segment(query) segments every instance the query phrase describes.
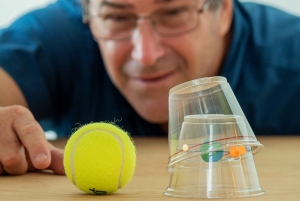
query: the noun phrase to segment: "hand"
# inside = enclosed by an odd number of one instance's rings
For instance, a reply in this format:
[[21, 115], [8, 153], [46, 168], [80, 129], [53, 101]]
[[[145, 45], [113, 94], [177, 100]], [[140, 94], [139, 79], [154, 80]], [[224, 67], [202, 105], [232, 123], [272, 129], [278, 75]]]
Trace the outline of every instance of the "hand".
[[13, 175], [25, 174], [27, 171], [31, 171], [49, 169], [58, 174], [64, 174], [63, 161], [63, 151], [55, 147], [48, 142], [46, 138], [43, 130], [36, 120], [34, 118], [31, 112], [26, 108], [22, 106], [16, 106], [0, 107], [0, 175], [5, 173]]

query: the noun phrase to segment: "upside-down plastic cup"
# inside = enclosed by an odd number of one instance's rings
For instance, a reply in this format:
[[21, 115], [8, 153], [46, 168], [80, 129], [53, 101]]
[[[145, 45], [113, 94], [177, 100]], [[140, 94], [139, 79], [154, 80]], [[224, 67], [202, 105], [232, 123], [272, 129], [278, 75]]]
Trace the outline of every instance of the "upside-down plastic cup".
[[191, 115], [233, 115], [238, 116], [243, 119], [245, 125], [244, 126], [247, 131], [247, 135], [251, 136], [255, 138], [255, 136], [239, 104], [230, 86], [225, 78], [220, 76], [202, 78], [183, 83], [172, 88], [169, 92], [169, 145], [170, 157], [177, 151], [177, 147], [178, 141], [183, 123], [186, 116]]
[[229, 159], [218, 162], [207, 162], [202, 160], [198, 162], [186, 160], [177, 163], [168, 168], [171, 174], [169, 185], [164, 194], [168, 196], [187, 198], [226, 198], [249, 197], [263, 195], [264, 193], [260, 187], [251, 149], [246, 151], [245, 158], [243, 159], [238, 158], [230, 160]]
[[164, 194], [168, 196], [194, 198], [223, 198], [246, 197], [256, 196], [264, 194], [260, 186], [253, 158], [253, 154], [257, 153], [263, 146], [258, 142], [225, 77], [211, 77], [209, 78], [203, 78], [178, 85], [170, 90], [169, 101], [169, 146], [170, 154], [168, 167], [168, 171], [171, 173], [169, 186]]

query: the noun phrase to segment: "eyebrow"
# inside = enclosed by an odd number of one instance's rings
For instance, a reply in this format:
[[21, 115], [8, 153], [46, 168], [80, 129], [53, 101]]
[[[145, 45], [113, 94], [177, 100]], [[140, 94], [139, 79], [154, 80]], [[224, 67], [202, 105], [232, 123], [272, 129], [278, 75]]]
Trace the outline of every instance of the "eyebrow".
[[[116, 3], [105, 0], [103, 0], [100, 5], [100, 7], [106, 6], [109, 7], [123, 9], [129, 8], [133, 8], [134, 6], [130, 4], [124, 4]], [[154, 0], [154, 3], [167, 3], [172, 2], [177, 0]]]
[[121, 4], [112, 2], [105, 0], [103, 0], [100, 5], [100, 7], [109, 7], [116, 8], [120, 9], [133, 8], [133, 5], [129, 4]]
[[166, 3], [171, 2], [176, 0], [154, 0], [154, 3]]

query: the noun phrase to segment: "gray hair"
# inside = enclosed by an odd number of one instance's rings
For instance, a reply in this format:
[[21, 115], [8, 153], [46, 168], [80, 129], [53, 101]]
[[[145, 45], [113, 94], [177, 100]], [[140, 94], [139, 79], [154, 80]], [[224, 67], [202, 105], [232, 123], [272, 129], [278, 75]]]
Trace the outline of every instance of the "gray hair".
[[87, 24], [89, 19], [88, 20], [89, 16], [89, 9], [88, 11], [89, 7], [88, 9], [89, 0], [81, 0], [82, 6], [82, 19], [83, 23]]
[[222, 5], [222, 0], [206, 0], [211, 2], [208, 3], [210, 3], [209, 10], [214, 11], [219, 9]]

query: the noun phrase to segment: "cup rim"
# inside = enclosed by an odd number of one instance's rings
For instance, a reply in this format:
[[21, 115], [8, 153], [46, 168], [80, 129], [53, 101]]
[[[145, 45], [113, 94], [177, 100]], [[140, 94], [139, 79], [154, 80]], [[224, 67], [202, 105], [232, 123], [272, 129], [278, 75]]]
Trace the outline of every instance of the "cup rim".
[[238, 123], [245, 122], [244, 117], [240, 115], [226, 114], [196, 114], [192, 115], [188, 115], [184, 116], [184, 119], [183, 123], [187, 123], [206, 124], [215, 124], [234, 123]]
[[217, 85], [222, 82], [227, 82], [227, 79], [225, 77], [221, 76], [214, 76], [212, 77], [205, 77], [192, 80], [185, 82], [175, 86], [169, 90], [169, 95], [171, 95], [175, 93], [178, 93], [183, 90], [187, 89], [191, 87], [197, 86], [205, 84], [216, 84], [211, 86], [213, 86], [213, 87]]

